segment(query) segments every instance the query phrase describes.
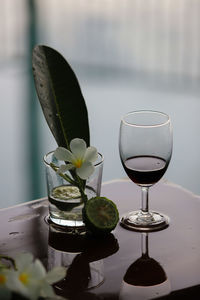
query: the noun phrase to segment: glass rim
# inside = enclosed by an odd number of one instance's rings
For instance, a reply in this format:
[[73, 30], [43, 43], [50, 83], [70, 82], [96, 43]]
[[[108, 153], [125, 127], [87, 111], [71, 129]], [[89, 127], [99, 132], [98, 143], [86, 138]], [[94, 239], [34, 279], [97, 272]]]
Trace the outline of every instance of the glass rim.
[[[51, 166], [50, 163], [47, 162], [47, 157], [55, 152], [55, 150], [51, 150], [53, 151], [50, 151], [43, 156], [43, 161], [46, 165]], [[98, 154], [99, 157], [100, 155], [100, 161], [94, 164], [94, 167], [96, 167], [104, 162], [104, 157], [101, 153], [97, 152]]]
[[[145, 128], [158, 127], [163, 126], [169, 123], [170, 123], [170, 119], [169, 115], [163, 112], [151, 110], [139, 110], [135, 111], [132, 111], [127, 113], [123, 116], [121, 118], [121, 122], [127, 125], [135, 127], [141, 127]], [[126, 122], [125, 118], [131, 115], [136, 114], [141, 114], [144, 113], [148, 114], [152, 113], [164, 116], [166, 117], [166, 120], [162, 122], [163, 121], [158, 122], [155, 124], [142, 124], [135, 122], [136, 123], [127, 121]]]

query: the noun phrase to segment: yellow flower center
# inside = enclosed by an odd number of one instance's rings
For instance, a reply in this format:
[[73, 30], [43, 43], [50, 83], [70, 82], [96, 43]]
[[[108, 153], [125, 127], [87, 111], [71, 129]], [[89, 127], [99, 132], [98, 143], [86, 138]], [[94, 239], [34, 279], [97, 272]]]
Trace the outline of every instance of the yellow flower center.
[[28, 274], [26, 273], [21, 273], [19, 276], [19, 280], [24, 284], [26, 285], [28, 282]]
[[0, 285], [5, 283], [6, 281], [6, 276], [2, 274], [0, 274]]
[[76, 168], [80, 168], [83, 162], [82, 159], [78, 159], [75, 161], [74, 161], [73, 165], [74, 164]]

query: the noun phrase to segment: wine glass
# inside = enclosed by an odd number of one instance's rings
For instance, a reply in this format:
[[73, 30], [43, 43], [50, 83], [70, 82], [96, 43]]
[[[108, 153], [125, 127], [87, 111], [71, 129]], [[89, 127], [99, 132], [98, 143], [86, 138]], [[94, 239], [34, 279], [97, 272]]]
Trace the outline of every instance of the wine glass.
[[138, 231], [153, 231], [162, 229], [168, 226], [169, 222], [169, 218], [163, 214], [157, 212], [149, 211], [148, 194], [149, 187], [158, 182], [166, 171], [170, 161], [172, 153], [172, 146], [173, 142], [171, 122], [169, 116], [161, 112], [146, 110], [147, 111], [141, 110], [128, 113], [121, 120], [119, 140], [119, 151], [122, 164], [127, 174], [132, 181], [142, 188], [142, 206], [140, 210], [131, 212], [121, 218], [121, 225], [125, 228]]

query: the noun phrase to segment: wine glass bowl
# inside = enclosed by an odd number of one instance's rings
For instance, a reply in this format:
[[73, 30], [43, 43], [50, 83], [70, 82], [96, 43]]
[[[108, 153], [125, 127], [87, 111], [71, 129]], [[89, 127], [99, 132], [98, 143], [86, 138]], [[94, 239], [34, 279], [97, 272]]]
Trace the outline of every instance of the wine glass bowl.
[[140, 210], [129, 213], [121, 219], [121, 225], [129, 229], [140, 231], [150, 231], [162, 229], [168, 226], [169, 222], [169, 218], [166, 216], [157, 212], [149, 211], [148, 204], [148, 191], [150, 187], [159, 181], [166, 171], [170, 161], [172, 153], [172, 146], [173, 142], [171, 121], [168, 115], [164, 113], [155, 111], [137, 111], [126, 114], [121, 120], [119, 140], [119, 149], [121, 161], [125, 171], [130, 179], [136, 184], [141, 187], [142, 193], [142, 206]]

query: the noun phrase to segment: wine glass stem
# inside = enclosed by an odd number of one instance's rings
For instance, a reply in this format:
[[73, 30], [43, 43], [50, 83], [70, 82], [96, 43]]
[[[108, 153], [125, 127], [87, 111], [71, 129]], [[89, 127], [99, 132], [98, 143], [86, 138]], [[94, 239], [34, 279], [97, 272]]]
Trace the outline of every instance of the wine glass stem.
[[148, 193], [149, 189], [148, 187], [144, 187], [144, 186], [141, 188], [142, 192], [142, 207], [141, 209], [142, 213], [146, 214], [147, 213], [149, 212], [149, 197]]

